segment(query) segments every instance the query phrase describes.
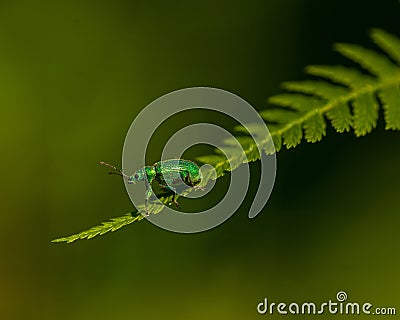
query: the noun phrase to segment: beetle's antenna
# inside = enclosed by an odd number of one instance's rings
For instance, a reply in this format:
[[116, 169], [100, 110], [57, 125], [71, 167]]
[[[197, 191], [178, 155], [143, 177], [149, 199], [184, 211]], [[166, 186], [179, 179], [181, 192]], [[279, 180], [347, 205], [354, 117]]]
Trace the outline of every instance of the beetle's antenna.
[[117, 171], [118, 172], [108, 172], [108, 174], [113, 175], [117, 175], [127, 178], [129, 178], [129, 176], [122, 172], [122, 170], [117, 168], [117, 167], [114, 166], [109, 164], [102, 161], [100, 161], [99, 164], [109, 167]]

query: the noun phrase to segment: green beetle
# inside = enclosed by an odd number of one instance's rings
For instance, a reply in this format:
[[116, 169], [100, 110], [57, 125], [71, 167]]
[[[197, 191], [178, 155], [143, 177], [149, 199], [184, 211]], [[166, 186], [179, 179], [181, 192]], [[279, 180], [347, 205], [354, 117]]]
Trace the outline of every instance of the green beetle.
[[179, 159], [170, 159], [157, 162], [151, 166], [146, 166], [136, 171], [131, 176], [127, 175], [117, 168], [104, 162], [100, 162], [100, 164], [107, 166], [119, 172], [117, 173], [113, 172], [109, 172], [109, 174], [115, 174], [127, 178], [128, 184], [132, 184], [138, 181], [144, 181], [146, 188], [145, 199], [146, 215], [149, 215], [148, 207], [148, 203], [152, 193], [151, 185], [153, 181], [157, 181], [161, 187], [171, 190], [174, 194], [173, 202], [178, 208], [179, 206], [177, 199], [177, 189], [184, 188], [193, 187], [197, 189], [205, 189], [199, 186], [202, 179], [202, 175], [199, 166], [195, 163], [189, 160]]

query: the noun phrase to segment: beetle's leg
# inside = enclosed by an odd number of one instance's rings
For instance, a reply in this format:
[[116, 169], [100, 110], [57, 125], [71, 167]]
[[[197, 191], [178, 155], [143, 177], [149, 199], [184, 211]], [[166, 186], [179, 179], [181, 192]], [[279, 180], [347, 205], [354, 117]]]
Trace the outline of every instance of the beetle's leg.
[[146, 211], [145, 215], [146, 217], [150, 215], [149, 212], [149, 207], [148, 203], [150, 198], [152, 194], [152, 191], [150, 187], [149, 189], [147, 189], [145, 196], [145, 205]]
[[205, 191], [206, 188], [203, 186], [202, 186], [196, 185], [198, 186], [194, 186], [195, 191], [196, 190]]
[[177, 200], [178, 196], [177, 192], [176, 194], [175, 192], [174, 195], [173, 202], [175, 206], [179, 209], [181, 208]]
[[200, 185], [195, 186], [192, 180], [190, 175], [188, 173], [188, 178], [187, 176], [189, 184], [193, 189], [194, 187], [194, 190], [199, 190], [204, 191], [205, 189], [205, 187], [199, 186]]
[[167, 190], [172, 191], [169, 186], [164, 186], [166, 185], [159, 184], [159, 185], [163, 190]]
[[176, 207], [180, 209], [181, 208], [177, 200], [177, 199], [179, 195], [177, 193], [176, 188], [175, 188], [171, 186], [166, 187], [171, 190], [173, 193], [174, 194], [172, 202], [170, 202], [170, 204], [173, 203]]
[[148, 203], [150, 198], [152, 194], [151, 184], [151, 180], [150, 182], [145, 179], [145, 188], [146, 186], [145, 200], [146, 216], [149, 216], [149, 208]]

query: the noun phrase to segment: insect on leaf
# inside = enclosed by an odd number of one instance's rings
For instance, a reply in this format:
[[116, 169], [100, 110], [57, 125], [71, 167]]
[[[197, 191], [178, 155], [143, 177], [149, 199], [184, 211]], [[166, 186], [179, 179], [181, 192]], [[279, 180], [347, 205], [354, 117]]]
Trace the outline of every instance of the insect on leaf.
[[[198, 162], [211, 164], [216, 171], [211, 170], [204, 172], [204, 182], [220, 177], [243, 163], [260, 159], [259, 146], [267, 155], [281, 150], [284, 146], [288, 149], [298, 146], [303, 139], [312, 143], [319, 141], [326, 135], [327, 118], [335, 130], [340, 133], [353, 131], [357, 137], [368, 134], [376, 127], [379, 114], [379, 107], [383, 107], [386, 130], [400, 130], [400, 39], [384, 30], [374, 29], [370, 32], [372, 40], [381, 50], [369, 49], [353, 44], [335, 44], [336, 51], [362, 67], [358, 69], [340, 65], [314, 65], [306, 67], [306, 73], [320, 78], [311, 80], [284, 82], [282, 86], [288, 92], [268, 98], [271, 105], [259, 113], [268, 125], [270, 136], [265, 136], [265, 127], [258, 124], [246, 124], [247, 129], [243, 126], [235, 127], [235, 131], [241, 134], [236, 144], [231, 140], [225, 141], [226, 147], [222, 148], [226, 155], [220, 149], [216, 154], [197, 157]], [[57, 239], [53, 242], [72, 242], [79, 239], [91, 238], [117, 229], [143, 218], [135, 211], [129, 214], [113, 219], [100, 225], [74, 235]], [[172, 201], [172, 197], [160, 197], [161, 202], [168, 204]], [[163, 207], [159, 205], [152, 208], [153, 213], [161, 212]], [[256, 137], [256, 143], [249, 135]]]

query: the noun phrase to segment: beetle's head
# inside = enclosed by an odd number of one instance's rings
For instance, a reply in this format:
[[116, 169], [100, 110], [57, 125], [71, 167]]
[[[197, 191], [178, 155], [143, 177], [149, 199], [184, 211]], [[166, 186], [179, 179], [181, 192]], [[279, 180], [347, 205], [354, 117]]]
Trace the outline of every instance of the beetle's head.
[[137, 181], [143, 181], [145, 179], [146, 175], [145, 167], [141, 169], [137, 170], [134, 174], [128, 177], [128, 184], [132, 184], [136, 182]]

